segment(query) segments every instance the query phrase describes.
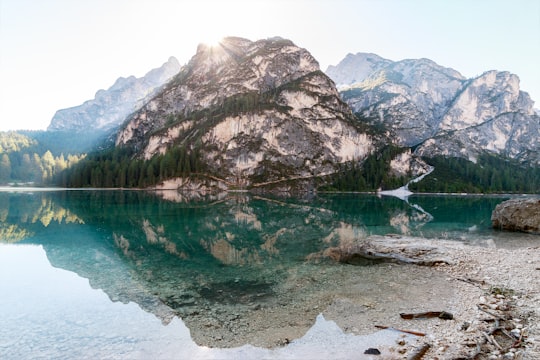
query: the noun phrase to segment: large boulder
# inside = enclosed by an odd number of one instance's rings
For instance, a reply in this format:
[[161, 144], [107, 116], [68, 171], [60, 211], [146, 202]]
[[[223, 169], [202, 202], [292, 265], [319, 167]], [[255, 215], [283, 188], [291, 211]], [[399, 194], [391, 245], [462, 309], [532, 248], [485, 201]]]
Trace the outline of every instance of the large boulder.
[[506, 201], [497, 205], [492, 214], [491, 218], [493, 227], [498, 229], [536, 233], [540, 233], [540, 199], [535, 198], [533, 199], [514, 199]]

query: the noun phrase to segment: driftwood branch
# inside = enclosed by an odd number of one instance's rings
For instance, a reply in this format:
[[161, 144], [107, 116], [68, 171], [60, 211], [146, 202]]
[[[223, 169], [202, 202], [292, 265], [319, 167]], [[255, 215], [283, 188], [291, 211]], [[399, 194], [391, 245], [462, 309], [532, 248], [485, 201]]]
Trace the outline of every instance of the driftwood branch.
[[426, 343], [423, 344], [423, 345], [419, 347], [407, 357], [407, 360], [420, 360], [425, 354], [429, 349], [431, 346], [430, 344]]
[[477, 308], [481, 311], [493, 317], [497, 320], [500, 321], [504, 321], [505, 319], [496, 314], [493, 313], [485, 309], [479, 304], [477, 304]]
[[487, 341], [496, 347], [500, 350], [504, 350], [503, 349], [498, 343], [493, 336], [488, 334], [489, 333], [483, 332], [483, 334]]
[[396, 329], [396, 328], [391, 327], [387, 326], [375, 325], [376, 328], [383, 329], [392, 329], [401, 332], [411, 334], [417, 336], [424, 336], [427, 334], [419, 332], [411, 330]]
[[470, 284], [481, 288], [484, 284], [485, 286], [485, 282], [484, 280], [480, 280], [469, 278], [463, 278], [457, 277], [456, 280], [462, 281]]

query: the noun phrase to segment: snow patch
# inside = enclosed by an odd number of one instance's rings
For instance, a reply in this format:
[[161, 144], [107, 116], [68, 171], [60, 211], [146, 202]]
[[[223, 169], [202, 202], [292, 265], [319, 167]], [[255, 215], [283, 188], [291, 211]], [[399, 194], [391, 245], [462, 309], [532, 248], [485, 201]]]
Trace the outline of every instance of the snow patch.
[[397, 189], [391, 190], [379, 191], [378, 194], [383, 195], [389, 196], [393, 196], [401, 199], [404, 200], [409, 196], [413, 194], [414, 193], [409, 190], [408, 191], [408, 186], [406, 185]]
[[431, 166], [430, 166], [427, 172], [411, 180], [405, 185], [397, 189], [391, 190], [379, 191], [378, 194], [383, 195], [392, 196], [405, 200], [412, 194], [414, 194], [408, 188], [408, 187], [411, 183], [415, 183], [420, 181], [433, 172], [435, 168]]

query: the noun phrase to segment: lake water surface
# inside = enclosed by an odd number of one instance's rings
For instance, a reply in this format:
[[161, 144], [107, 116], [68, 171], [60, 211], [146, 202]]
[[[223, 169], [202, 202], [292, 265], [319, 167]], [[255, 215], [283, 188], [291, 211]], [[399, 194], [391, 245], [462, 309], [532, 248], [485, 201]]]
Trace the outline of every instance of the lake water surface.
[[[329, 336], [335, 345], [343, 337], [339, 354], [347, 356], [347, 343], [357, 341], [321, 318], [304, 338], [278, 351], [242, 346], [246, 344], [260, 345], [256, 338], [271, 332], [272, 327], [289, 326], [298, 338], [314, 323], [324, 304], [314, 302], [312, 294], [336, 285], [335, 274], [347, 272], [350, 265], [337, 264], [321, 256], [324, 250], [341, 242], [374, 234], [398, 234], [455, 240], [484, 246], [511, 247], [538, 240], [536, 236], [493, 231], [489, 226], [493, 207], [509, 197], [467, 196], [412, 196], [406, 202], [396, 198], [354, 194], [322, 194], [302, 199], [265, 197], [241, 193], [231, 193], [213, 197], [188, 199], [175, 192], [111, 191], [73, 190], [69, 191], [0, 191], [0, 359], [41, 358], [220, 358], [253, 357], [282, 358], [294, 354], [306, 357], [302, 344], [313, 350]], [[287, 308], [291, 313], [305, 311], [302, 321], [279, 318], [277, 308]], [[219, 345], [238, 348], [213, 352]]]

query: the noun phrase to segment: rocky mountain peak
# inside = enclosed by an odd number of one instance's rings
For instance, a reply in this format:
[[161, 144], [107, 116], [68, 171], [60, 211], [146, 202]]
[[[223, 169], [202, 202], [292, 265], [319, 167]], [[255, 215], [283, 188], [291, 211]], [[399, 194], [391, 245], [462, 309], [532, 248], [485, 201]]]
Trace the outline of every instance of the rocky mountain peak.
[[340, 89], [348, 87], [362, 82], [370, 75], [376, 71], [381, 69], [387, 65], [392, 63], [392, 61], [383, 58], [375, 54], [369, 53], [360, 53], [354, 54], [349, 53], [337, 66], [330, 65], [325, 73], [332, 78]]
[[[357, 114], [370, 123], [384, 126], [392, 142], [402, 146], [415, 146], [417, 154], [428, 156], [440, 155], [463, 157], [474, 161], [479, 154], [486, 151], [536, 164], [540, 163], [539, 153], [540, 124], [533, 108], [534, 104], [526, 92], [520, 90], [518, 76], [505, 71], [488, 71], [475, 78], [467, 79], [455, 70], [441, 66], [428, 59], [409, 59], [396, 62], [380, 60], [367, 67], [366, 55], [355, 56], [348, 55], [338, 66], [329, 69], [329, 74], [337, 83], [347, 85], [341, 87], [341, 95]], [[360, 82], [358, 73], [365, 77]]]
[[373, 150], [372, 139], [367, 135], [358, 131], [354, 117], [346, 104], [342, 102], [332, 80], [320, 71], [318, 63], [308, 51], [285, 39], [275, 38], [253, 41], [240, 38], [225, 38], [216, 46], [199, 45], [196, 53], [183, 70], [145, 105], [131, 116], [118, 134], [116, 144], [138, 149], [137, 155], [147, 160], [158, 154], [163, 154], [180, 145], [188, 151], [198, 151], [209, 172], [230, 185], [240, 186], [280, 181], [292, 178], [308, 178], [336, 171], [338, 164], [355, 159], [361, 159]]
[[172, 55], [161, 67], [150, 70], [143, 78], [147, 83], [154, 84], [163, 84], [170, 80], [172, 76], [176, 75], [180, 71], [181, 65], [177, 59]]
[[226, 37], [216, 44], [214, 45], [206, 44], [202, 43], [198, 45], [196, 53], [191, 60], [188, 65], [193, 71], [208, 74], [213, 74], [223, 67], [230, 63], [234, 62], [243, 57], [252, 42], [246, 39], [235, 37]]
[[519, 83], [519, 79], [517, 75], [506, 72], [492, 71], [484, 72], [485, 73], [471, 80], [463, 90], [456, 98], [451, 107], [443, 118], [441, 124], [441, 129], [448, 131], [461, 130], [468, 127], [480, 125], [494, 119], [500, 115], [514, 112], [526, 115], [533, 115], [533, 103], [526, 92], [520, 92]]
[[[197, 47], [197, 52], [174, 80], [168, 85], [160, 96], [159, 101], [152, 101], [142, 110], [145, 112], [158, 110], [177, 115], [185, 115], [218, 104], [231, 97], [254, 92], [258, 94], [263, 93], [295, 80], [312, 72], [319, 71], [319, 65], [307, 50], [298, 47], [290, 41], [277, 37], [253, 42], [246, 39], [235, 37], [226, 37], [218, 45], [212, 46], [201, 44]], [[153, 117], [148, 118], [141, 116], [137, 126], [139, 130], [165, 126], [166, 119]], [[117, 143], [126, 143], [135, 135], [131, 131], [123, 131], [117, 139]]]
[[319, 65], [307, 50], [297, 47], [292, 41], [276, 37], [254, 42], [246, 39], [235, 37], [225, 37], [218, 45], [210, 46], [202, 44], [198, 46], [197, 52], [187, 66], [190, 77], [209, 82], [218, 74], [220, 84], [235, 82], [233, 76], [239, 75], [245, 81], [242, 85], [243, 90], [264, 90], [278, 86], [283, 82], [287, 82], [311, 72], [319, 70]]

